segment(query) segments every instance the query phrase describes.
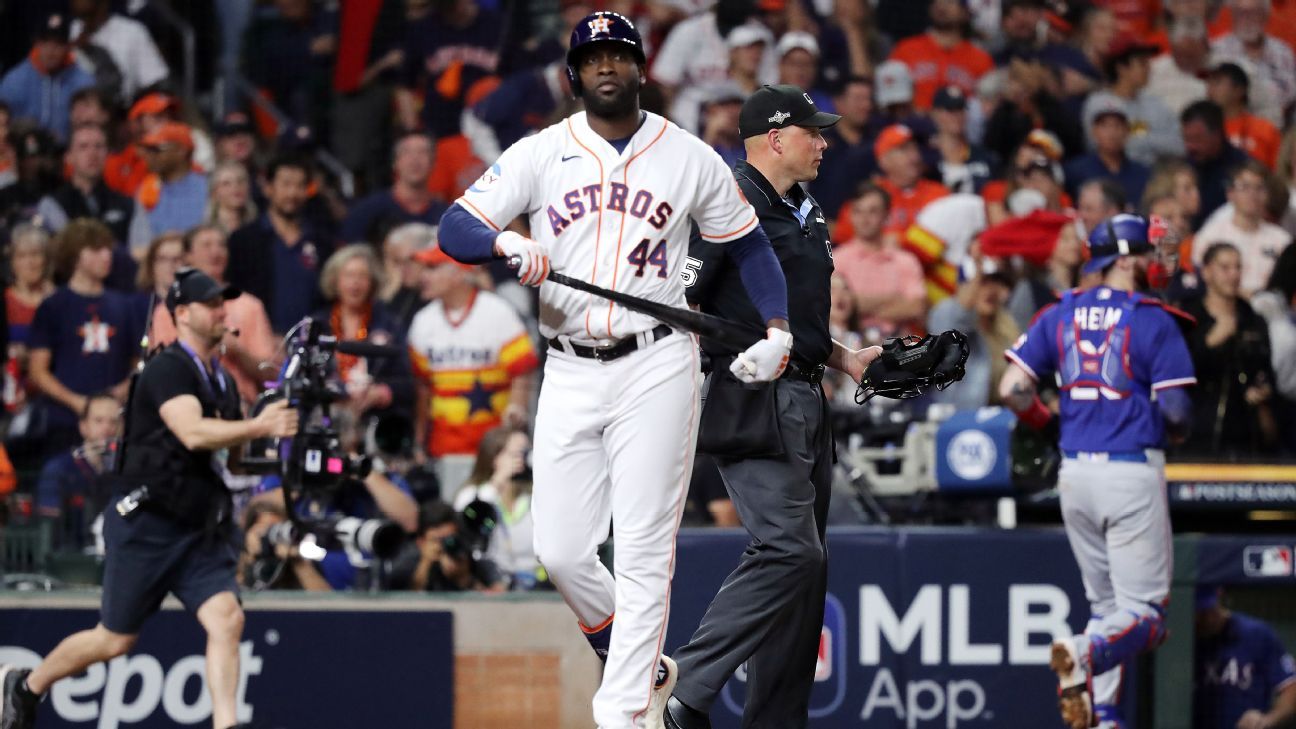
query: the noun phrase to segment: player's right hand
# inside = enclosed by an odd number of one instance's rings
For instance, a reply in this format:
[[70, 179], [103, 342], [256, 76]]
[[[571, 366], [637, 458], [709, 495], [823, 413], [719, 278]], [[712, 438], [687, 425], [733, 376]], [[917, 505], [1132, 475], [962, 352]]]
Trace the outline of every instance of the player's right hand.
[[497, 237], [495, 243], [496, 253], [509, 260], [511, 266], [513, 261], [517, 261], [517, 273], [520, 283], [529, 286], [539, 286], [549, 274], [550, 264], [547, 249], [541, 244], [512, 231], [503, 231]]
[[745, 383], [772, 381], [780, 376], [786, 367], [789, 359], [793, 341], [791, 332], [771, 327], [767, 331], [767, 338], [757, 342], [736, 357], [730, 366], [730, 371], [736, 378]]
[[264, 437], [291, 437], [297, 433], [299, 418], [296, 409], [290, 407], [286, 399], [281, 399], [267, 405], [254, 419], [258, 432]]

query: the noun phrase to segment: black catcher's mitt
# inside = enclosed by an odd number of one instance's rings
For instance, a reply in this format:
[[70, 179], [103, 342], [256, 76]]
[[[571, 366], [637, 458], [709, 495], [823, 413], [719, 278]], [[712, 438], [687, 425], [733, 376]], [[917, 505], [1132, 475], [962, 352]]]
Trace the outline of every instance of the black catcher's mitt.
[[863, 404], [876, 395], [900, 400], [916, 397], [932, 385], [941, 390], [962, 379], [965, 373], [965, 364], [970, 352], [967, 338], [958, 330], [949, 330], [936, 335], [928, 335], [920, 339], [914, 336], [890, 339], [883, 347], [883, 353], [869, 365], [854, 397], [858, 404]]

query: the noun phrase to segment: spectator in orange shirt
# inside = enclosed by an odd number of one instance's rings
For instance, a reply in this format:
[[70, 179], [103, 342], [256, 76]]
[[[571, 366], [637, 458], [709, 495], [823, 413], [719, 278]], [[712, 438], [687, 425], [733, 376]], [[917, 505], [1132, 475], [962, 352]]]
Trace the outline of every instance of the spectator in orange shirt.
[[969, 20], [968, 10], [960, 0], [933, 0], [929, 10], [931, 25], [927, 33], [901, 40], [894, 48], [890, 59], [902, 61], [910, 68], [915, 84], [915, 106], [921, 110], [929, 109], [937, 89], [947, 85], [957, 86], [966, 94], [972, 94], [978, 79], [995, 66], [989, 54], [963, 37], [963, 31]]
[[892, 206], [885, 228], [886, 233], [900, 235], [914, 222], [919, 211], [930, 202], [948, 194], [948, 190], [941, 184], [922, 178], [922, 164], [920, 154], [912, 133], [906, 125], [892, 125], [882, 131], [874, 145], [875, 156], [884, 177], [877, 184], [891, 196]]
[[1251, 113], [1248, 107], [1250, 85], [1248, 75], [1241, 66], [1230, 61], [1216, 65], [1207, 76], [1207, 91], [1209, 99], [1220, 105], [1225, 114], [1225, 129], [1229, 142], [1273, 170], [1277, 161], [1281, 137], [1277, 128], [1269, 121]]

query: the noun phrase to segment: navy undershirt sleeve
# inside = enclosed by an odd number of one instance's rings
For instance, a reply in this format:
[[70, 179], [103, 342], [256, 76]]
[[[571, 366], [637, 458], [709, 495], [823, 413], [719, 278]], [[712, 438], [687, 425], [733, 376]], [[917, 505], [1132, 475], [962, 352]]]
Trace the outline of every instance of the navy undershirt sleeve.
[[727, 244], [727, 253], [737, 264], [742, 281], [750, 299], [766, 324], [773, 319], [788, 320], [787, 291], [786, 281], [779, 261], [763, 228], [757, 225], [751, 232]]
[[1156, 391], [1156, 402], [1163, 417], [1171, 431], [1186, 436], [1191, 425], [1192, 415], [1191, 399], [1184, 387], [1170, 387]]
[[463, 263], [474, 264], [486, 263], [494, 259], [494, 242], [499, 233], [482, 222], [457, 203], [452, 205], [441, 218], [438, 236], [438, 243], [442, 250], [454, 259]]

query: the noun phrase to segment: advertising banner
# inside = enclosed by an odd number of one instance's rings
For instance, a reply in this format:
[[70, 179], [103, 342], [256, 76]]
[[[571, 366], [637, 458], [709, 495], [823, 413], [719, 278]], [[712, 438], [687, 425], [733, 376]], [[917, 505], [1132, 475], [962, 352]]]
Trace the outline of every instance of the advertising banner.
[[[829, 532], [829, 592], [810, 708], [814, 729], [860, 728], [879, 729], [1030, 727], [1054, 725], [1056, 714], [1056, 679], [1047, 666], [1051, 640], [1082, 629], [1089, 614], [1075, 563], [1061, 530], [932, 529], [896, 530], [853, 529]], [[667, 644], [668, 652], [689, 639], [719, 585], [736, 564], [748, 540], [744, 532], [729, 530], [681, 533]], [[711, 713], [716, 729], [739, 728], [745, 688], [740, 666]]]
[[[311, 611], [249, 610], [240, 650], [241, 673], [238, 691], [238, 719], [266, 729], [296, 729], [332, 727], [418, 727], [422, 729], [452, 729], [454, 693], [452, 615], [447, 612]], [[56, 683], [41, 706], [37, 724], [43, 729], [157, 729], [181, 726], [211, 727], [211, 701], [205, 681], [205, 634], [192, 616], [180, 610], [164, 610], [147, 623], [132, 653], [91, 667], [85, 674]], [[64, 637], [97, 624], [98, 614], [92, 609], [0, 609], [0, 662], [33, 666]]]

